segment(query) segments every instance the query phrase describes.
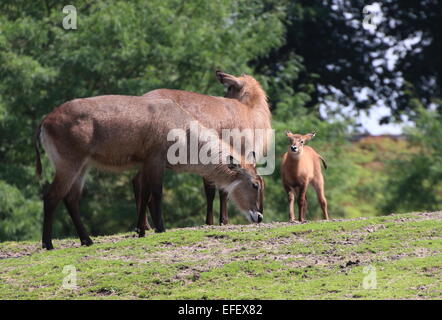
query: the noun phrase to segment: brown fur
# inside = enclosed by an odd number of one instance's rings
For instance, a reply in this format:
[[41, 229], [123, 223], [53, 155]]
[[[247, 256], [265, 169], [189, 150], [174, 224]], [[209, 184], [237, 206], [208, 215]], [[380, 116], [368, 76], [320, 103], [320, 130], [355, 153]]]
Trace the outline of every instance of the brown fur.
[[281, 177], [284, 188], [288, 195], [289, 209], [289, 218], [291, 222], [295, 221], [294, 205], [295, 195], [298, 201], [299, 217], [299, 221], [305, 221], [305, 216], [307, 209], [307, 204], [306, 193], [310, 182], [315, 190], [323, 213], [324, 219], [329, 219], [327, 204], [324, 192], [324, 181], [321, 169], [321, 160], [324, 164], [325, 168], [327, 167], [323, 158], [312, 148], [305, 145], [315, 134], [300, 135], [300, 134], [285, 133], [289, 139], [290, 143], [288, 150], [282, 157], [281, 170]]
[[[72, 100], [61, 105], [44, 118], [38, 131], [38, 137], [55, 168], [55, 177], [44, 198], [43, 248], [52, 249], [51, 232], [53, 214], [59, 202], [63, 199], [79, 235], [82, 244], [89, 246], [92, 242], [80, 220], [78, 205], [83, 185], [84, 176], [88, 167], [93, 166], [108, 170], [119, 171], [135, 166], [140, 167], [142, 179], [141, 188], [143, 202], [147, 201], [145, 194], [150, 195], [153, 220], [156, 231], [160, 232], [164, 231], [161, 208], [163, 171], [167, 167], [177, 171], [195, 173], [213, 182], [221, 188], [231, 190], [231, 197], [242, 211], [256, 213], [252, 216], [259, 221], [256, 211], [259, 204], [259, 195], [253, 184], [257, 180], [256, 174], [243, 165], [244, 161], [240, 156], [234, 156], [242, 163], [238, 165], [224, 164], [191, 164], [169, 165], [166, 158], [168, 148], [175, 142], [166, 140], [168, 132], [173, 129], [189, 130], [189, 122], [196, 120], [170, 99], [156, 99], [149, 97], [118, 96], [114, 95]], [[38, 173], [39, 153], [36, 148], [37, 159], [36, 168]]]
[[230, 85], [226, 97], [215, 97], [187, 91], [166, 89], [158, 89], [147, 93], [143, 96], [159, 99], [170, 99], [184, 108], [192, 116], [200, 121], [203, 126], [217, 130], [221, 134], [221, 129], [232, 129], [236, 128], [240, 130], [247, 129], [271, 129], [271, 115], [266, 96], [258, 82], [252, 76], [242, 76], [237, 78], [228, 74], [217, 72], [217, 76], [221, 83], [228, 84], [225, 79], [235, 79], [241, 86]]
[[[266, 94], [257, 80], [250, 76], [246, 75], [238, 77], [224, 73], [220, 71], [216, 71], [216, 77], [220, 82], [229, 88], [225, 97], [221, 97], [209, 96], [197, 93], [179, 90], [163, 89], [154, 90], [145, 94], [144, 96], [153, 98], [170, 99], [180, 105], [191, 116], [200, 121], [205, 127], [217, 130], [221, 137], [221, 129], [232, 129], [237, 128], [241, 130], [248, 129], [271, 129], [271, 115], [267, 100]], [[146, 215], [139, 206], [140, 202], [137, 196], [140, 194], [138, 182], [140, 178], [140, 172], [133, 178], [134, 193], [137, 206], [138, 219], [144, 221], [139, 223], [137, 230], [139, 236], [144, 236], [144, 230], [149, 228]], [[213, 224], [213, 201], [215, 194], [215, 190], [212, 182], [207, 179], [203, 179], [205, 192], [207, 203], [207, 210], [206, 223], [210, 225]], [[227, 201], [227, 194], [222, 190], [220, 190], [220, 225], [228, 224]], [[260, 212], [263, 213], [263, 200], [264, 184], [262, 178], [260, 178], [260, 195], [261, 201]], [[268, 143], [266, 139], [264, 142], [264, 155], [266, 152]]]

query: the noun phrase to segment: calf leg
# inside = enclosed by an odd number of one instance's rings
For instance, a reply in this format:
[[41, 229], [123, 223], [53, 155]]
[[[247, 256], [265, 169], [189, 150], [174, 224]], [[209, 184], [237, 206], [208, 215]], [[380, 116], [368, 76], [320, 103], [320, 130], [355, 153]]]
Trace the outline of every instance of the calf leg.
[[321, 209], [323, 213], [323, 217], [325, 220], [329, 220], [328, 207], [328, 206], [324, 191], [324, 182], [322, 176], [316, 180], [313, 184], [313, 186], [317, 194], [318, 201], [321, 207]]
[[294, 190], [289, 190], [287, 194], [288, 198], [289, 208], [289, 221], [294, 223], [295, 219], [294, 205], [295, 195]]
[[69, 192], [64, 198], [64, 203], [76, 229], [77, 234], [79, 237], [82, 245], [89, 246], [93, 244], [81, 220], [79, 209], [79, 204], [81, 196], [84, 183], [84, 176], [87, 170], [83, 169], [75, 181], [71, 188]]
[[300, 191], [298, 195], [298, 204], [299, 216], [299, 220], [300, 222], [304, 222], [307, 208], [307, 198], [306, 200], [307, 185], [300, 187]]
[[220, 203], [220, 225], [226, 225], [229, 223], [228, 218], [228, 208], [227, 204], [228, 198], [228, 193], [220, 189], [219, 191]]
[[206, 224], [209, 225], [213, 225], [214, 221], [213, 216], [214, 216], [213, 209], [213, 203], [216, 191], [216, 187], [208, 181], [205, 179], [203, 179], [204, 187], [206, 198], [207, 207], [206, 220]]

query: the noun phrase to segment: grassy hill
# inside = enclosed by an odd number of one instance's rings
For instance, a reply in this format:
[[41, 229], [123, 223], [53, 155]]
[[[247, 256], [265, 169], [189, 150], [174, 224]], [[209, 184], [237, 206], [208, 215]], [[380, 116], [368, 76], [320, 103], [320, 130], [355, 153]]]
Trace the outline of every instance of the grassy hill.
[[386, 187], [392, 174], [393, 160], [403, 159], [415, 154], [418, 150], [414, 147], [413, 148], [405, 138], [386, 135], [384, 136], [365, 136], [355, 140], [347, 146], [347, 156], [353, 166], [351, 170], [353, 181], [351, 187], [347, 190], [349, 198], [347, 202], [342, 202], [341, 205], [346, 214], [345, 217], [376, 216], [381, 212], [385, 212], [385, 206], [389, 196], [386, 191]]
[[[5, 242], [0, 244], [0, 299], [258, 299], [442, 299], [442, 212], [428, 213], [415, 213], [348, 220], [318, 221], [301, 224], [277, 223], [253, 225], [174, 229], [162, 234], [148, 234], [146, 238], [135, 238], [133, 234], [123, 234], [94, 238], [95, 244], [90, 247], [79, 247], [77, 239], [55, 240], [56, 249], [49, 252], [40, 249], [40, 244], [35, 242]], [[65, 266], [72, 266], [76, 269], [77, 289], [67, 289], [62, 287]], [[364, 281], [370, 284], [376, 288], [364, 289]]]

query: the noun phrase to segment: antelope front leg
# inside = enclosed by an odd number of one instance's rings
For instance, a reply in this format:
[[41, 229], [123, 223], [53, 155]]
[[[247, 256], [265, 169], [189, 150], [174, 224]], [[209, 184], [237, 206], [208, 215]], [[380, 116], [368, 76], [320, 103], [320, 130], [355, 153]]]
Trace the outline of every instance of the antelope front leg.
[[216, 187], [210, 183], [210, 182], [203, 178], [204, 187], [206, 198], [207, 207], [206, 220], [206, 224], [208, 225], [212, 225], [214, 224], [213, 203], [216, 191]]
[[159, 233], [165, 231], [162, 214], [161, 201], [162, 203], [163, 175], [165, 167], [164, 162], [159, 162], [152, 165], [148, 166], [148, 170], [146, 170], [146, 179], [148, 194], [150, 194], [149, 206], [149, 210], [151, 215], [155, 230], [155, 232]]
[[152, 190], [152, 194], [150, 204], [149, 206], [154, 226], [157, 233], [165, 232], [165, 229], [162, 216], [161, 204], [162, 200], [162, 186], [160, 187], [154, 187]]
[[228, 193], [220, 189], [219, 191], [220, 201], [220, 225], [226, 225], [229, 223], [228, 218], [227, 202], [228, 200]]
[[139, 237], [145, 237], [145, 230], [149, 230], [151, 228], [147, 220], [146, 210], [147, 210], [146, 206], [150, 199], [150, 195], [148, 192], [147, 187], [145, 181], [145, 175], [141, 172], [139, 172], [132, 181], [133, 185], [135, 199], [136, 203], [137, 217], [137, 227], [135, 231], [137, 232]]

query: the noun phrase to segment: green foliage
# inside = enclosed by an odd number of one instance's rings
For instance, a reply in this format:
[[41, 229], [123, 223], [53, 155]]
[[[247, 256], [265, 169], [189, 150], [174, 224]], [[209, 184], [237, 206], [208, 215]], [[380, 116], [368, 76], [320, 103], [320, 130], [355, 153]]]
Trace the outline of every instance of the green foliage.
[[394, 211], [401, 212], [413, 210], [437, 210], [442, 208], [442, 125], [442, 115], [434, 111], [426, 111], [423, 109], [418, 109], [419, 115], [417, 119], [415, 127], [409, 128], [408, 133], [409, 139], [414, 147], [419, 151], [403, 159], [392, 160], [391, 165], [391, 173], [387, 190], [389, 197], [384, 209], [388, 212]]
[[[379, 2], [383, 20], [377, 27], [375, 32], [367, 31], [362, 24], [367, 15], [363, 13], [364, 7], [374, 2], [365, 0], [335, 1], [310, 0], [306, 1], [278, 0], [277, 4], [285, 8], [285, 23], [287, 36], [284, 45], [272, 49], [269, 55], [259, 58], [256, 65], [258, 71], [272, 77], [278, 78], [288, 62], [298, 58], [302, 58], [302, 67], [297, 73], [289, 74], [287, 79], [290, 87], [297, 91], [304, 91], [306, 87], [314, 87], [307, 107], [317, 108], [318, 104], [331, 98], [343, 105], [351, 105], [354, 110], [367, 110], [382, 100], [392, 113], [383, 118], [382, 123], [401, 119], [403, 115], [413, 116], [416, 109], [412, 101], [417, 99], [424, 102], [424, 108], [430, 108], [431, 102], [441, 99], [442, 63], [440, 46], [442, 21], [440, 14], [440, 0], [416, 1], [391, 0]], [[397, 58], [393, 64], [387, 52], [393, 50]], [[403, 46], [404, 40], [418, 40], [410, 46]], [[360, 90], [367, 90], [368, 94], [361, 98]]]
[[37, 201], [36, 199], [26, 199], [20, 191], [16, 187], [9, 185], [3, 181], [0, 180], [0, 219], [1, 223], [0, 234], [0, 239], [20, 240], [29, 239], [35, 239], [39, 237], [41, 229], [40, 228], [40, 220], [42, 208], [41, 201]]
[[[34, 204], [39, 202], [40, 188], [33, 176], [33, 158], [32, 139], [34, 131], [41, 118], [59, 104], [74, 98], [108, 94], [140, 95], [159, 87], [176, 88], [222, 95], [222, 88], [213, 77], [214, 69], [221, 68], [233, 73], [250, 72], [249, 61], [266, 53], [270, 48], [280, 44], [283, 36], [282, 13], [277, 10], [268, 10], [258, 1], [184, 1], [169, 0], [88, 2], [75, 0], [78, 17], [77, 31], [62, 29], [63, 4], [48, 0], [31, 6], [25, 2], [5, 1], [0, 5], [0, 154], [1, 165], [0, 180], [10, 202], [1, 202], [0, 240], [35, 237], [37, 233], [31, 232], [24, 236], [24, 226], [10, 227], [22, 218], [17, 212], [29, 212], [29, 222], [41, 219], [40, 208], [25, 204], [29, 201]], [[109, 233], [125, 230], [134, 222], [134, 209], [129, 174], [118, 176], [93, 172], [88, 182], [82, 207], [87, 225], [94, 234]], [[178, 221], [177, 225], [195, 223], [195, 216], [202, 216], [198, 209], [202, 206], [201, 183], [198, 178], [184, 175], [168, 177], [165, 189], [165, 211], [173, 211], [172, 217], [166, 217], [167, 222]], [[55, 232], [57, 236], [74, 234], [66, 213], [59, 212]], [[49, 180], [52, 172], [45, 160], [45, 179]], [[184, 193], [174, 192], [177, 184]], [[188, 216], [190, 207], [195, 214]]]

